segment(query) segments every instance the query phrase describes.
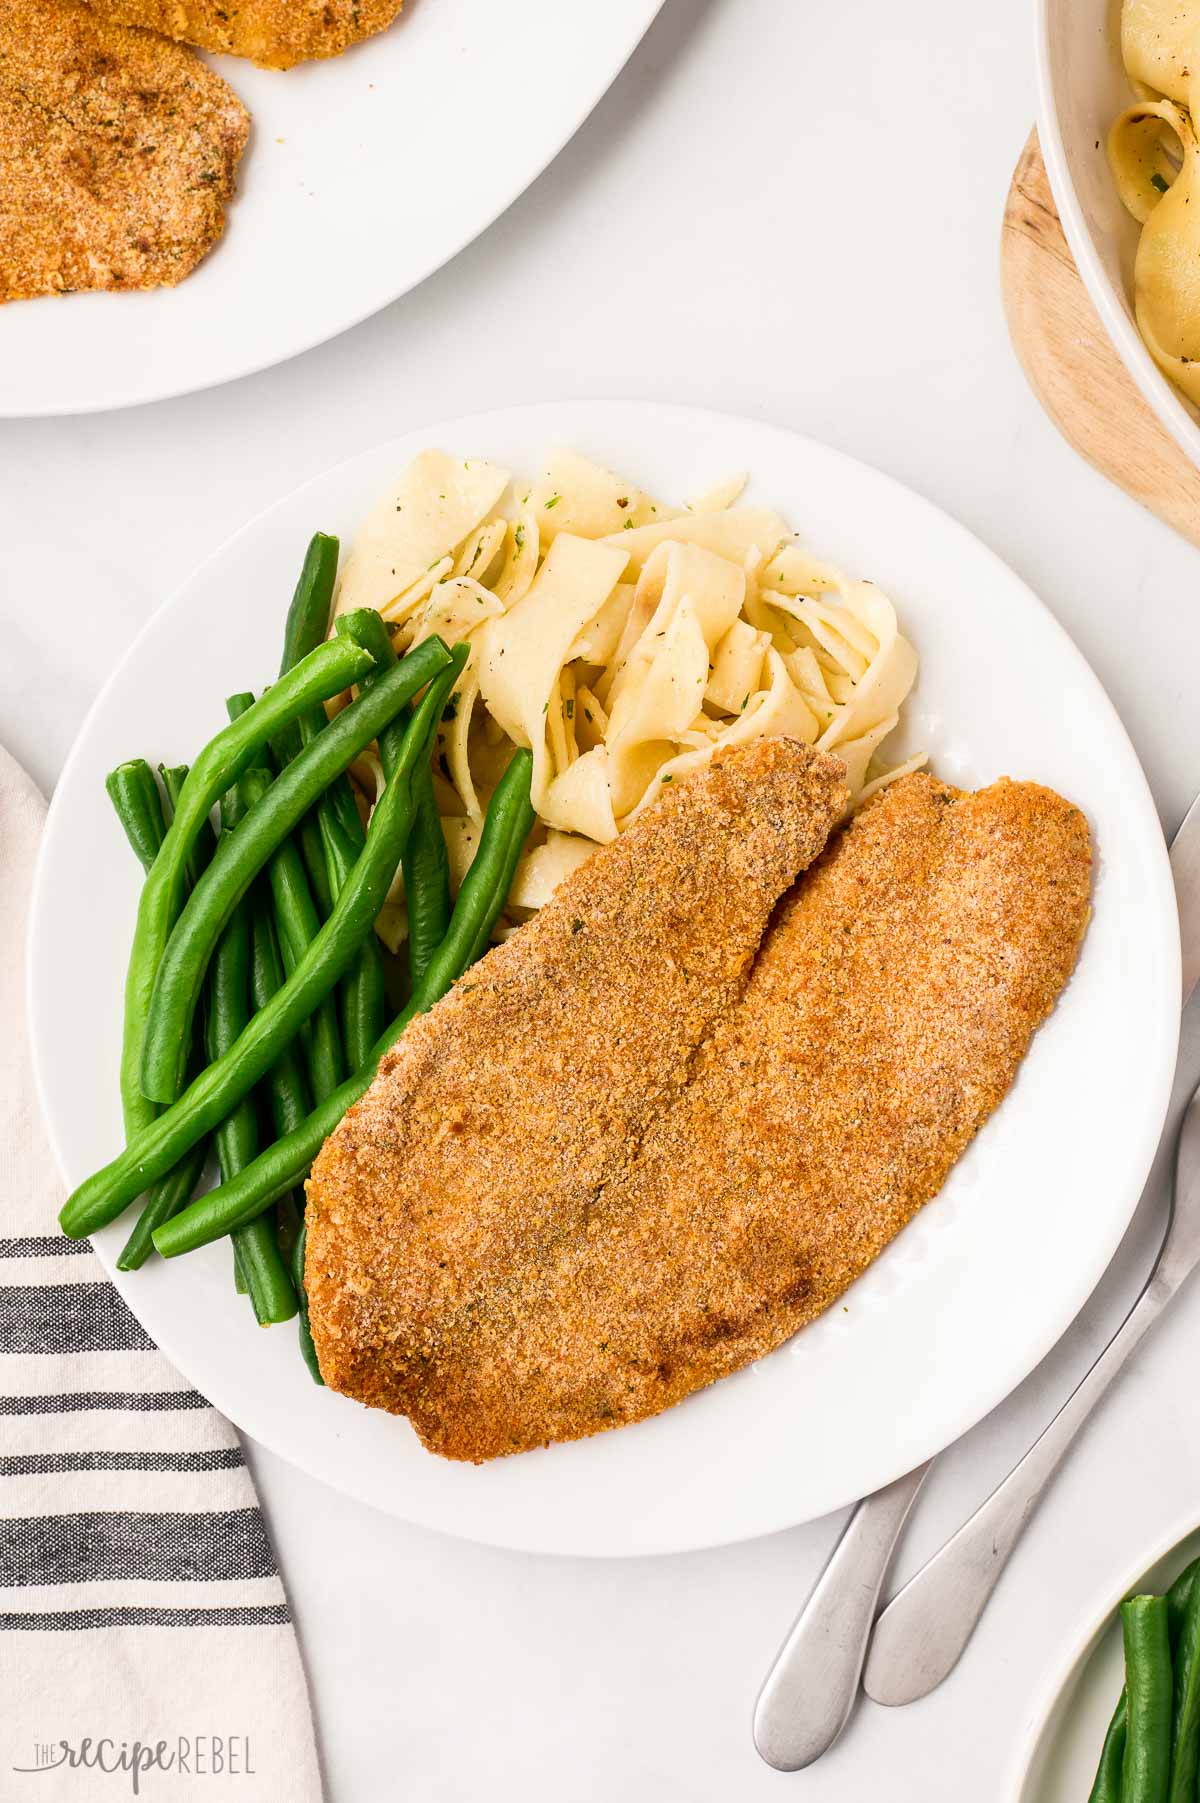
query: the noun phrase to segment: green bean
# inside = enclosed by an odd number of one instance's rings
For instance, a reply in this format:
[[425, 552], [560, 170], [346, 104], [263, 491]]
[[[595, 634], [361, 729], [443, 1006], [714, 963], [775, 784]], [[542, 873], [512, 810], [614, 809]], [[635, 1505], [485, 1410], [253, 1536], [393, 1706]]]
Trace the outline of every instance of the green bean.
[[[412, 820], [411, 769], [428, 748], [451, 673], [443, 672], [429, 687], [413, 720], [405, 762], [376, 807], [363, 853], [334, 910], [284, 986], [252, 1020], [231, 1051], [209, 1067], [191, 1084], [185, 1095], [132, 1141], [121, 1155], [84, 1182], [67, 1200], [58, 1218], [67, 1237], [82, 1238], [115, 1217], [148, 1184], [166, 1172], [203, 1133], [214, 1127], [267, 1071], [324, 994], [328, 994], [376, 918]], [[253, 824], [253, 811], [233, 837], [243, 834]]]
[[1159, 1596], [1137, 1596], [1126, 1600], [1121, 1607], [1126, 1672], [1127, 1726], [1122, 1775], [1122, 1803], [1166, 1803], [1169, 1783], [1172, 1716], [1172, 1678], [1166, 1598]]
[[[386, 1023], [387, 997], [381, 949], [373, 932], [369, 935], [340, 987], [341, 1016], [348, 1071], [354, 1072], [364, 1062]], [[362, 821], [348, 778], [338, 791], [328, 791], [320, 812], [320, 826], [331, 889], [335, 896], [346, 879], [363, 837]], [[371, 686], [371, 678], [393, 667], [397, 661], [387, 632], [377, 614], [371, 614], [381, 627], [382, 646], [378, 646], [383, 662], [360, 683], [360, 695], [364, 685]], [[409, 712], [404, 708], [380, 734], [380, 740], [404, 730]], [[301, 730], [306, 735], [309, 729], [306, 721]]]
[[1200, 1586], [1194, 1586], [1174, 1655], [1174, 1702], [1169, 1793], [1169, 1803], [1196, 1803], [1198, 1767], [1200, 1763]]
[[1200, 1557], [1186, 1567], [1173, 1582], [1166, 1594], [1169, 1639], [1173, 1655], [1178, 1643], [1200, 1574]]
[[[251, 920], [247, 905], [235, 909], [215, 949], [209, 973], [206, 1037], [208, 1056], [215, 1061], [231, 1048], [250, 1019]], [[290, 1319], [297, 1311], [289, 1275], [272, 1235], [269, 1221], [261, 1219], [233, 1235], [236, 1281], [248, 1291], [259, 1325]], [[235, 1175], [257, 1155], [259, 1148], [258, 1116], [252, 1097], [245, 1096], [219, 1125], [214, 1136], [222, 1180]], [[222, 831], [233, 833], [250, 808], [258, 804], [271, 786], [270, 772], [252, 768], [221, 800]]]
[[[106, 779], [106, 788], [130, 844], [148, 876], [159, 853], [167, 830], [160, 796], [150, 768], [143, 760], [131, 760], [118, 767]], [[126, 1006], [119, 1074], [124, 1129], [127, 1140], [152, 1120], [159, 1111], [141, 1092], [140, 1075], [143, 1017]]]
[[302, 1220], [293, 1253], [292, 1274], [300, 1301], [299, 1340], [300, 1350], [313, 1379], [319, 1386], [325, 1386], [312, 1336], [305, 1279], [306, 1225]]
[[[338, 811], [332, 804], [332, 796], [342, 788], [349, 789], [349, 778], [344, 774], [337, 777], [299, 824], [294, 836], [299, 847], [310, 889], [321, 921], [329, 917], [337, 891], [330, 863], [327, 840], [329, 821], [338, 819]], [[363, 842], [364, 830], [355, 809], [357, 832], [348, 862], [353, 862]], [[282, 754], [279, 758], [280, 768], [285, 768], [291, 760]], [[305, 742], [310, 743], [315, 731]]]
[[[339, 996], [343, 1042], [348, 1072], [357, 1069], [369, 1054], [371, 1046], [382, 1031], [387, 1019], [386, 984], [381, 950], [373, 931], [367, 935], [340, 985]], [[354, 853], [338, 822], [334, 820], [327, 824], [323, 820], [324, 842], [333, 893], [338, 894], [353, 869]]]
[[[317, 533], [310, 542], [287, 619], [280, 668], [281, 676], [328, 635], [340, 544], [336, 538]], [[303, 820], [297, 834], [312, 893], [321, 919], [326, 919], [337, 893], [330, 883], [320, 822], [328, 812], [341, 813], [347, 804], [354, 805], [345, 777], [333, 782], [312, 814]], [[274, 743], [280, 766], [284, 768], [328, 721], [323, 706], [306, 710]]]
[[[223, 931], [210, 965], [206, 1022], [207, 1051], [211, 1060], [217, 1059], [232, 1045], [248, 1020], [249, 941], [244, 910], [239, 908]], [[222, 1181], [252, 1162], [259, 1149], [258, 1121], [252, 1098], [245, 1096], [219, 1125], [214, 1136]], [[251, 1289], [248, 1265], [243, 1253], [243, 1233], [234, 1234], [235, 1280], [240, 1293], [250, 1293], [257, 1317], [262, 1320], [260, 1309], [269, 1310], [269, 1301]], [[257, 1233], [261, 1236], [266, 1221], [259, 1221]], [[287, 1314], [295, 1313], [294, 1304]]]
[[[318, 533], [310, 540], [286, 620], [279, 675], [283, 676], [328, 637], [340, 544], [336, 537]], [[301, 741], [298, 721], [287, 729], [277, 747], [282, 763], [289, 762], [298, 752]]]
[[[200, 828], [196, 843], [186, 865], [188, 883], [193, 887], [209, 863], [216, 848], [216, 838], [207, 819]], [[177, 810], [184, 783], [190, 773], [186, 765], [171, 767], [159, 765], [159, 771], [173, 808]], [[226, 703], [227, 715], [231, 724], [243, 719], [255, 705], [255, 698], [251, 692], [243, 691], [229, 698]], [[266, 768], [269, 763], [268, 741], [264, 742], [251, 760], [258, 768]]]
[[[209, 1158], [209, 1140], [201, 1138], [178, 1164], [148, 1190], [140, 1215], [117, 1260], [118, 1271], [139, 1271], [154, 1250], [153, 1231], [191, 1201]], [[210, 819], [201, 823], [183, 869], [187, 890], [191, 893], [213, 859], [217, 839]], [[187, 779], [187, 764], [159, 764], [159, 773], [173, 814]], [[195, 1026], [191, 1056], [191, 1075], [198, 1076], [206, 1064], [203, 1026]]]
[[[301, 1352], [317, 1383], [322, 1383], [311, 1340], [303, 1268], [303, 1225], [301, 1208], [291, 1191], [278, 1202], [276, 1225], [276, 1240], [290, 1272], [299, 1314], [298, 1333]], [[293, 1048], [289, 1046], [272, 1067], [264, 1081], [275, 1137], [281, 1138], [301, 1123], [311, 1107], [304, 1075]], [[252, 915], [252, 999], [256, 1009], [264, 1007], [286, 979], [276, 938], [269, 896], [261, 895]]]
[[[327, 787], [315, 811], [322, 837], [332, 829], [355, 851], [360, 846], [365, 831], [348, 774], [343, 774]], [[321, 710], [317, 710], [318, 718], [301, 722], [302, 741], [306, 748], [314, 739], [333, 724]], [[407, 722], [407, 709], [400, 709], [394, 718]], [[363, 693], [363, 685], [359, 684], [359, 694]]]
[[107, 776], [105, 786], [128, 840], [144, 871], [148, 874], [159, 851], [166, 833], [166, 825], [159, 788], [149, 764], [143, 759], [134, 759], [121, 764]]
[[[380, 615], [373, 608], [363, 608], [342, 615], [337, 622], [336, 631], [339, 636], [351, 639], [373, 658], [372, 670], [362, 680], [359, 690], [370, 687], [375, 679], [395, 665], [397, 658], [388, 630]], [[402, 738], [403, 722], [398, 719], [379, 734], [379, 747], [385, 778], [389, 777]], [[468, 648], [463, 647], [464, 662]]]
[[[161, 1103], [175, 1099], [183, 1083], [190, 1024], [214, 942], [255, 875], [286, 838], [332, 776], [338, 774], [411, 695], [449, 662], [449, 654], [439, 640], [429, 640], [346, 711], [279, 775], [262, 804], [248, 813], [236, 832], [226, 838], [184, 908], [161, 958], [145, 1023], [141, 1080], [142, 1092]], [[226, 731], [239, 733], [295, 675], [295, 671]], [[368, 656], [350, 641], [337, 638], [311, 656], [317, 659], [333, 646], [345, 645], [366, 664]], [[184, 794], [196, 778], [194, 770]]]
[[[283, 1137], [302, 1121], [312, 1107], [306, 1078], [293, 1043], [285, 1047], [266, 1074], [264, 1083], [276, 1138]], [[252, 915], [251, 995], [255, 1011], [264, 1009], [284, 983], [285, 975], [276, 937], [269, 894], [259, 894]]]
[[293, 1270], [295, 1247], [302, 1225], [301, 1206], [294, 1191], [290, 1191], [278, 1200], [275, 1209], [275, 1231], [280, 1250], [289, 1271]]
[[1122, 1803], [1123, 1769], [1127, 1732], [1126, 1714], [1127, 1710], [1126, 1697], [1123, 1690], [1105, 1737], [1097, 1772], [1087, 1803]]
[[155, 1229], [178, 1213], [190, 1202], [203, 1173], [211, 1144], [206, 1134], [184, 1155], [170, 1171], [150, 1188], [137, 1221], [117, 1261], [117, 1267], [125, 1272], [139, 1269], [154, 1250], [152, 1235]]
[[332, 911], [333, 897], [327, 870], [324, 846], [317, 811], [314, 807], [299, 823], [295, 832], [319, 919], [323, 923]]
[[[327, 789], [306, 821], [317, 840], [315, 851], [300, 834], [279, 848], [271, 872], [285, 965], [290, 970], [319, 927], [322, 919], [305, 874], [318, 864], [327, 896], [337, 898], [365, 844], [365, 833], [347, 776], [342, 775]], [[368, 934], [342, 983], [342, 1029], [340, 1033], [333, 998], [327, 998], [313, 1017], [306, 1042], [315, 1096], [324, 1096], [343, 1079], [347, 1068], [356, 1069], [383, 1025], [385, 1005], [382, 959], [373, 934]], [[309, 744], [317, 729], [306, 720], [301, 723], [304, 742]], [[314, 711], [321, 730], [328, 724], [322, 708]], [[352, 832], [343, 830], [343, 819], [352, 820]], [[395, 663], [389, 643], [389, 667]]]
[[[347, 1069], [358, 1068], [386, 1019], [386, 1002], [382, 956], [373, 934], [368, 935], [338, 990]], [[326, 790], [312, 816], [312, 827], [319, 840], [319, 859], [331, 899], [336, 899], [364, 843], [364, 828], [348, 775], [343, 775]], [[329, 725], [324, 709], [313, 709], [298, 722], [299, 743], [307, 745]], [[306, 865], [315, 861], [317, 854], [307, 843], [303, 849]], [[396, 662], [389, 640], [387, 644], [387, 669]], [[401, 709], [396, 718], [407, 718], [407, 710]]]
[[[210, 968], [207, 1016], [207, 1051], [214, 1061], [229, 1051], [248, 1023], [251, 1013], [251, 919], [248, 905], [241, 905], [234, 911], [219, 940]], [[233, 1234], [235, 1270], [248, 1292], [260, 1326], [293, 1318], [298, 1308], [289, 1275], [267, 1219], [262, 1218]], [[222, 1180], [232, 1177], [253, 1160], [259, 1150], [258, 1116], [252, 1097], [244, 1097], [217, 1127], [215, 1139]], [[258, 804], [270, 788], [271, 776], [266, 770], [250, 770], [221, 801], [222, 830], [233, 833], [250, 808]]]
[[[153, 1251], [152, 1231], [190, 1202], [207, 1161], [208, 1143], [203, 1139], [149, 1191], [136, 1224], [117, 1260], [119, 1270], [138, 1270]], [[167, 830], [161, 795], [147, 764], [138, 760], [114, 772], [107, 785], [118, 811], [128, 802], [144, 810], [142, 824], [136, 827], [138, 839], [144, 842], [147, 829], [161, 841]], [[198, 836], [187, 867], [187, 881], [191, 885], [216, 846], [210, 823], [205, 823]], [[172, 809], [187, 773], [186, 766], [162, 771], [164, 787]], [[122, 820], [136, 854], [143, 856], [127, 822]], [[137, 1101], [151, 1110], [150, 1119], [158, 1110], [145, 1102], [137, 1088]]]
[[[402, 861], [408, 928], [410, 983], [415, 991], [447, 929], [451, 912], [449, 857], [434, 794], [431, 763], [423, 763], [415, 778], [416, 810], [414, 822]], [[377, 671], [389, 667], [395, 656], [386, 627], [377, 613], [365, 608], [342, 616], [336, 630], [351, 637], [376, 659], [376, 670], [363, 679], [364, 686], [376, 680]], [[387, 728], [378, 741], [385, 777], [396, 751], [392, 727]], [[454, 649], [460, 672], [467, 660], [468, 648], [464, 646]]]
[[[319, 919], [322, 923], [332, 910], [335, 892], [331, 882], [325, 843], [324, 822], [330, 810], [330, 793], [349, 783], [345, 774], [336, 777], [299, 822], [294, 833]], [[282, 770], [292, 763], [304, 744], [328, 724], [323, 708], [317, 708], [308, 739], [302, 740], [298, 731], [286, 739], [277, 739], [272, 746], [277, 767]]]
[[530, 796], [532, 756], [522, 749], [513, 758], [489, 804], [478, 852], [464, 879], [448, 931], [416, 994], [379, 1040], [367, 1064], [306, 1118], [303, 1124], [269, 1148], [233, 1182], [208, 1192], [155, 1234], [156, 1248], [166, 1257], [178, 1256], [219, 1238], [244, 1221], [254, 1218], [300, 1181], [326, 1139], [344, 1115], [369, 1087], [380, 1059], [394, 1045], [412, 1019], [432, 1006], [467, 968], [473, 946], [487, 940], [507, 898], [515, 869], [534, 819]]
[[298, 1312], [298, 1304], [289, 1269], [282, 1255], [269, 1218], [262, 1216], [238, 1230], [232, 1237], [237, 1271], [241, 1274], [259, 1326], [278, 1324], [294, 1318]]
[[[337, 692], [365, 672], [366, 656], [351, 642], [336, 640], [318, 650], [238, 722], [225, 728], [203, 749], [180, 793], [172, 823], [140, 897], [125, 989], [125, 1016], [122, 1068], [133, 1074], [144, 1051], [145, 1028], [153, 986], [166, 944], [182, 902], [187, 862], [197, 837], [219, 795], [250, 765], [260, 744], [315, 699]], [[186, 1037], [178, 1049], [182, 1061], [186, 1058]], [[147, 1097], [148, 1102], [171, 1099], [167, 1096]]]
[[414, 823], [403, 865], [408, 921], [409, 975], [414, 989], [421, 983], [450, 920], [451, 909], [449, 857], [429, 770], [422, 771], [418, 790]]
[[[251, 690], [239, 692], [227, 698], [225, 703], [227, 719], [231, 722], [236, 721], [254, 705], [255, 697]], [[221, 801], [222, 830], [231, 830], [236, 821], [245, 810], [238, 806], [239, 789], [236, 785]], [[258, 787], [254, 799], [260, 799], [263, 788], [261, 777], [265, 775], [269, 781], [271, 773], [264, 762], [247, 775], [256, 777]], [[242, 1268], [236, 1257], [235, 1245], [235, 1260], [236, 1276], [242, 1293], [245, 1288]], [[227, 820], [227, 807], [231, 802], [232, 807]], [[243, 788], [239, 791], [243, 795], [247, 792]]]
[[[269, 863], [269, 881], [274, 902], [276, 926], [285, 972], [289, 975], [298, 967], [321, 928], [296, 842], [286, 839], [277, 848]], [[335, 1087], [345, 1077], [339, 1023], [332, 993], [323, 998], [309, 1020], [303, 1036], [314, 1095], [319, 1097]]]
[[[503, 897], [505, 901], [512, 887], [517, 866], [534, 819], [531, 803], [528, 808], [524, 830], [519, 837], [514, 836], [505, 846], [505, 857], [500, 877], [503, 887]], [[500, 910], [490, 917], [480, 916], [474, 936], [468, 945], [462, 959], [464, 969], [475, 963], [489, 948], [492, 932]], [[508, 779], [507, 770], [495, 793], [500, 793]], [[458, 911], [457, 907], [450, 927], [452, 932]], [[432, 968], [441, 956], [440, 946]], [[524, 754], [519, 752], [516, 757], [523, 759]], [[480, 850], [484, 849], [481, 838]]]
[[[185, 893], [189, 893], [211, 861], [216, 849], [217, 840], [211, 821], [206, 817], [199, 825], [193, 845], [185, 864]], [[188, 765], [165, 766], [160, 764], [159, 771], [173, 814], [177, 810], [181, 794], [189, 773]]]
[[[298, 836], [282, 841], [270, 862], [270, 883], [273, 894], [285, 969], [289, 975], [323, 923], [308, 882], [303, 846]], [[301, 1031], [315, 1094], [325, 1094], [342, 1080], [345, 1074], [337, 1012], [332, 995], [321, 1002]], [[253, 696], [235, 696], [226, 703], [232, 718], [236, 709]], [[319, 847], [322, 876], [328, 884], [323, 845]], [[326, 799], [323, 795], [315, 811], [322, 810]], [[359, 850], [365, 839], [360, 829]]]
[[[1121, 1789], [1121, 1771], [1125, 1734], [1126, 1696], [1123, 1689], [1107, 1731], [1095, 1782], [1088, 1803], [1120, 1803]], [[1174, 1655], [1190, 1605], [1200, 1566], [1200, 1558], [1191, 1562], [1174, 1580], [1166, 1595], [1169, 1644]]]
[[[323, 922], [330, 912], [332, 901], [318, 817], [324, 797], [300, 819], [293, 835], [298, 845], [319, 921]], [[299, 734], [293, 731], [289, 736], [277, 735], [263, 761], [270, 763], [275, 772], [289, 763], [300, 748]], [[254, 698], [248, 690], [227, 699], [226, 706], [230, 718], [236, 718]], [[325, 720], [323, 707], [317, 709], [320, 719]]]
[[262, 1216], [236, 1231], [233, 1237], [237, 1267], [242, 1272], [258, 1324], [263, 1327], [293, 1319], [298, 1314], [298, 1305], [289, 1270], [282, 1256], [269, 1217]]
[[327, 637], [339, 553], [338, 537], [317, 532], [310, 540], [302, 569], [286, 619], [280, 675], [285, 675]]
[[[247, 1025], [251, 1014], [250, 989], [251, 940], [249, 911], [239, 906], [231, 915], [218, 942], [208, 973], [208, 1004], [206, 1012], [206, 1052], [211, 1063], [228, 1052]], [[215, 1128], [214, 1141], [222, 1173], [235, 1174], [257, 1155], [258, 1123], [252, 1098], [246, 1094]], [[257, 805], [269, 788], [270, 778], [266, 771], [251, 770], [221, 800], [222, 838], [232, 834], [251, 807]]]

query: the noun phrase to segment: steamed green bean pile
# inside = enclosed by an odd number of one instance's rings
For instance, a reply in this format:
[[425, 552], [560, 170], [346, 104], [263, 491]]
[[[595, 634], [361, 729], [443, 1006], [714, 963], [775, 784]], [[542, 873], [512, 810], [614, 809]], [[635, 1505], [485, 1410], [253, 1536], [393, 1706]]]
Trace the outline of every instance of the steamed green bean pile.
[[[138, 1220], [118, 1262], [137, 1269], [154, 1250], [171, 1257], [230, 1235], [235, 1279], [263, 1326], [298, 1317], [301, 1352], [318, 1383], [304, 1288], [304, 1181], [324, 1140], [372, 1081], [380, 1059], [415, 1015], [431, 1006], [487, 947], [532, 824], [530, 753], [518, 750], [491, 798], [478, 851], [453, 907], [430, 773], [437, 727], [468, 653], [432, 637], [398, 660], [383, 621], [373, 612], [350, 613], [329, 638], [339, 544], [320, 533], [311, 542], [287, 619], [279, 678], [259, 700], [245, 692], [227, 701], [229, 721], [187, 767], [154, 771], [142, 758], [119, 765], [105, 785], [145, 877], [127, 976], [120, 1079], [126, 1142], [123, 1152], [72, 1192], [59, 1216], [68, 1237], [85, 1238], [143, 1197]], [[405, 1007], [388, 1023], [385, 959], [373, 927], [397, 871], [402, 870], [412, 928]], [[353, 759], [376, 742], [385, 781], [365, 829], [348, 773]], [[220, 1185], [196, 1197], [211, 1146], [216, 1151]], [[349, 689], [358, 693], [330, 722], [323, 703]]]
[[1195, 1803], [1200, 1762], [1200, 1563], [1197, 1559], [1178, 1576], [1165, 1596], [1137, 1595], [1126, 1600], [1120, 1608], [1127, 1680], [1106, 1734], [1088, 1803]]

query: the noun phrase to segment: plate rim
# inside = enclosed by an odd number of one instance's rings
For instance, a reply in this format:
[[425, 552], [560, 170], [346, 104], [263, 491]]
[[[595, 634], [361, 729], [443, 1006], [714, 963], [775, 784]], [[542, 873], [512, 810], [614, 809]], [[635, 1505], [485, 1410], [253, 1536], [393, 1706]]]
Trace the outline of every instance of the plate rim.
[[[538, 148], [527, 165], [523, 165], [507, 197], [417, 267], [416, 272], [330, 328], [322, 328], [264, 359], [253, 353], [248, 360], [196, 384], [186, 381], [155, 385], [116, 398], [101, 396], [81, 403], [53, 402], [36, 406], [8, 404], [0, 387], [0, 420], [84, 418], [118, 412], [203, 393], [265, 373], [340, 338], [415, 291], [487, 233], [547, 171], [579, 133], [638, 50], [667, 0], [637, 0], [640, 14], [627, 32], [621, 32], [612, 58], [603, 60], [597, 81], [585, 85], [579, 110], [566, 130]], [[73, 296], [33, 296], [35, 303], [69, 302]], [[369, 47], [370, 41], [350, 48], [354, 53]], [[219, 239], [208, 255], [220, 255]], [[245, 58], [222, 58], [237, 64]]]
[[[572, 400], [530, 402], [417, 425], [365, 447], [311, 475], [262, 508], [212, 550], [152, 613], [113, 668], [83, 719], [54, 790], [34, 872], [25, 966], [30, 1048], [38, 1098], [59, 1169], [66, 1175], [47, 1102], [48, 1048], [41, 1044], [35, 1001], [43, 894], [58, 803], [83, 754], [90, 727], [129, 663], [213, 565], [260, 531], [273, 514], [350, 466], [420, 437], [464, 439], [549, 413], [581, 415], [580, 426], [603, 415], [641, 414], [651, 434], [656, 416], [697, 431], [730, 425], [805, 446], [850, 471], [864, 471], [903, 496], [905, 503], [938, 519], [940, 527], [998, 569], [1005, 581], [1016, 583], [1092, 689], [1092, 702], [1108, 716], [1114, 748], [1118, 746], [1152, 820], [1159, 821], [1146, 774], [1116, 708], [1085, 656], [1040, 596], [991, 547], [921, 493], [873, 465], [811, 435], [733, 412], [651, 400]], [[1181, 1009], [1157, 1004], [1153, 1091], [1159, 1103], [1147, 1113], [1129, 1168], [1139, 1173], [1112, 1245], [1091, 1245], [1090, 1257], [1077, 1261], [1083, 1286], [1068, 1315], [1022, 1343], [1026, 1351], [1009, 1363], [999, 1393], [977, 1396], [948, 1438], [938, 1429], [918, 1442], [918, 1456], [880, 1477], [880, 1486], [948, 1447], [1000, 1405], [1061, 1339], [1110, 1264], [1134, 1214], [1161, 1139], [1176, 1063]], [[858, 1501], [857, 1491], [833, 1499], [819, 1516], [778, 1507], [755, 1527], [670, 1537], [636, 1532], [620, 1543], [584, 1548], [563, 1542], [547, 1548], [538, 1534], [522, 1537], [508, 1530], [489, 1533], [429, 1521], [398, 1506], [387, 1510], [400, 1519], [478, 1543], [567, 1556], [608, 1557], [651, 1556], [735, 1544], [800, 1525]], [[1178, 994], [1181, 984], [1177, 909], [1166, 841], [1159, 829], [1144, 876], [1147, 904], [1153, 918], [1177, 927], [1163, 935], [1164, 1003]], [[280, 1458], [370, 1507], [385, 1507], [353, 1487], [343, 1486], [320, 1460], [301, 1458], [259, 1428], [240, 1427], [238, 1408], [229, 1408], [219, 1396], [213, 1402], [234, 1424]], [[117, 1272], [101, 1247], [94, 1247], [106, 1273], [135, 1315], [131, 1274]]]

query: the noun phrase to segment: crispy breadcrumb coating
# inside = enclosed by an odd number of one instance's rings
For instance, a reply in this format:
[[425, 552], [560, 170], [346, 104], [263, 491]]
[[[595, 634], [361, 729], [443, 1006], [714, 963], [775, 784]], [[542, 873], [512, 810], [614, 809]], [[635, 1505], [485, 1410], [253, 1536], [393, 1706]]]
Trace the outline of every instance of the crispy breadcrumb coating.
[[113, 25], [74, 0], [2, 0], [0, 21], [0, 301], [85, 289], [144, 289], [181, 282], [220, 237], [239, 159], [247, 143], [250, 118], [232, 90], [190, 51], [150, 33]]
[[286, 69], [302, 61], [337, 56], [356, 43], [389, 27], [401, 11], [402, 0], [87, 0], [99, 14], [120, 23], [145, 27], [203, 49], [241, 56], [268, 67]]
[[655, 807], [568, 879], [532, 922], [475, 966], [434, 1010], [411, 1026], [370, 1090], [326, 1143], [309, 1184], [307, 1280], [316, 1342], [327, 1382], [384, 1407], [405, 1408], [408, 1380], [428, 1345], [456, 1336], [482, 1285], [509, 1282], [612, 1179], [658, 1109], [684, 1084], [694, 1051], [738, 997], [777, 899], [820, 850], [848, 802], [842, 764], [790, 740], [776, 739], [717, 754], [708, 770], [665, 789]]
[[[1052, 1007], [1072, 969], [1088, 916], [1090, 841], [1083, 815], [1048, 789], [1006, 782], [969, 796], [920, 775], [896, 783], [839, 835], [778, 910], [744, 987], [709, 1023], [678, 1081], [657, 1093], [632, 1130], [582, 1104], [589, 1127], [578, 1134], [570, 1035], [562, 1035], [563, 1065], [531, 1117], [510, 1101], [495, 1119], [475, 1112], [477, 1076], [504, 1066], [518, 1022], [503, 1023], [507, 972], [487, 979], [494, 1012], [477, 1033], [469, 1006], [426, 1023], [426, 1055], [453, 1069], [457, 1113], [408, 1114], [404, 1053], [314, 1175], [320, 1257], [309, 1262], [323, 1368], [338, 1388], [409, 1415], [426, 1445], [445, 1456], [476, 1461], [641, 1420], [773, 1349], [839, 1297], [943, 1183], [957, 1158], [1009, 1089], [1034, 1031]], [[577, 1182], [540, 1169], [534, 1207], [522, 1186], [533, 1134], [540, 1142], [568, 1121], [589, 1149]], [[619, 1036], [633, 1018], [666, 1021], [670, 1006], [652, 982], [612, 994], [606, 1016]], [[507, 1172], [504, 1232], [479, 1235], [495, 1172]], [[629, 942], [618, 913], [606, 927], [617, 947]], [[347, 1183], [347, 1134], [362, 1188]], [[540, 916], [511, 943], [538, 935]], [[677, 943], [669, 925], [656, 954]]]

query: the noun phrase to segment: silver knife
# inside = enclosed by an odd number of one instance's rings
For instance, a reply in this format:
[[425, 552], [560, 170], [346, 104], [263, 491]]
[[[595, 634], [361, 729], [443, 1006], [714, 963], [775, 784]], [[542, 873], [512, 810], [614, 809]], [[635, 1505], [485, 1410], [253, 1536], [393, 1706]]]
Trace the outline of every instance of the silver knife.
[[[763, 1684], [754, 1713], [754, 1743], [765, 1761], [780, 1770], [800, 1770], [830, 1748], [850, 1716], [866, 1656], [865, 1689], [878, 1702], [894, 1704], [915, 1700], [939, 1684], [957, 1662], [1029, 1517], [1079, 1429], [1132, 1351], [1200, 1257], [1200, 1173], [1183, 1173], [1183, 1154], [1189, 1145], [1200, 1147], [1200, 1101], [1192, 1100], [1181, 1139], [1180, 1180], [1162, 1248], [1147, 1285], [1117, 1334], [1038, 1441], [979, 1510], [899, 1594], [872, 1629], [877, 1603], [899, 1536], [932, 1461], [861, 1501]], [[1200, 980], [1200, 801], [1197, 796], [1176, 835], [1170, 853], [1181, 924], [1183, 1006]]]

